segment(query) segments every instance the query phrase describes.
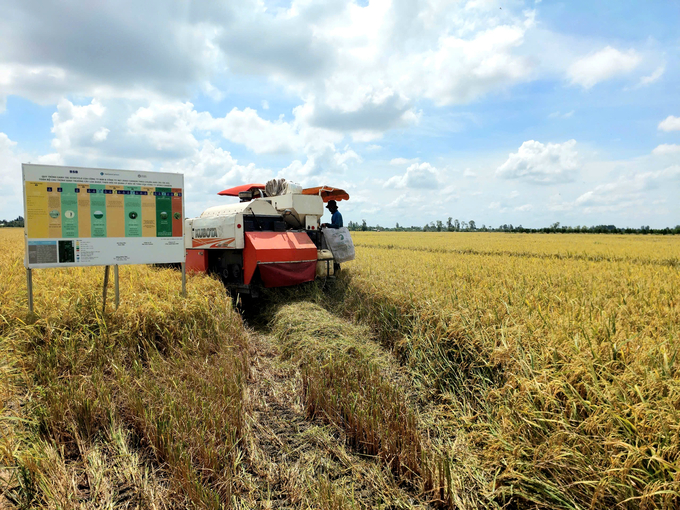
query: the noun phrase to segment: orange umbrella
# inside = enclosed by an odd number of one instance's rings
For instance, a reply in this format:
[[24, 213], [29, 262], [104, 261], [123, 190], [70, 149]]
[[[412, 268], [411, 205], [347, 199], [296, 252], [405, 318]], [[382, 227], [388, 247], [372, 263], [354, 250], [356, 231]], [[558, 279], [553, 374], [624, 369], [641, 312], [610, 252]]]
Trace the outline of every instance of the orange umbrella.
[[349, 194], [344, 190], [327, 186], [321, 186], [317, 187], [303, 189], [302, 194], [307, 195], [321, 195], [323, 202], [327, 203], [330, 200], [340, 201], [343, 200], [349, 200]]

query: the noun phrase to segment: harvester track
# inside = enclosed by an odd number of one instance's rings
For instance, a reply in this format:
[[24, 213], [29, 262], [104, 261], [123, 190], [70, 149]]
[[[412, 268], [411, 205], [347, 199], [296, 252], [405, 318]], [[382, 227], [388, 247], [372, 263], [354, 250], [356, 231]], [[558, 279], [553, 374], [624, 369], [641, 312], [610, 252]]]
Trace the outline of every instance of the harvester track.
[[249, 328], [251, 352], [251, 373], [247, 388], [247, 418], [246, 471], [243, 490], [247, 495], [242, 502], [244, 507], [272, 508], [431, 508], [411, 490], [400, 484], [386, 466], [373, 457], [361, 453], [351, 448], [343, 431], [339, 428], [325, 423], [318, 417], [314, 418], [307, 415], [302, 396], [302, 375], [297, 364], [281, 357], [282, 346], [267, 326]]

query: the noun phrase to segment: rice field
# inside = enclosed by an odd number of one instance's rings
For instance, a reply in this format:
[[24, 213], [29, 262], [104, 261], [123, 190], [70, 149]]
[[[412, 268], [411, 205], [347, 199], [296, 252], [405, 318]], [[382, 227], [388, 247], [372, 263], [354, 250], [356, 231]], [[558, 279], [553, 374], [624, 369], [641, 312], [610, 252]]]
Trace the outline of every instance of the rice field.
[[233, 496], [234, 476], [241, 470], [238, 446], [244, 431], [244, 386], [248, 371], [247, 339], [241, 320], [217, 281], [201, 276], [189, 281], [190, 299], [181, 298], [180, 273], [143, 266], [121, 268], [121, 306], [114, 311], [110, 292], [108, 309], [102, 314], [103, 268], [34, 270], [34, 300], [36, 315], [29, 315], [26, 306], [26, 283], [23, 265], [23, 229], [0, 229], [0, 387], [0, 507], [26, 508], [162, 508], [183, 507], [218, 508]]
[[676, 236], [646, 235], [550, 234], [510, 234], [487, 232], [429, 232], [425, 233], [413, 232], [355, 232], [356, 243], [361, 247], [379, 247], [387, 249], [407, 249], [437, 253], [453, 253], [477, 255], [492, 255], [546, 258], [563, 258], [581, 260], [629, 261], [680, 266], [679, 242]]
[[357, 233], [353, 236], [358, 249], [342, 299], [335, 308], [371, 326], [386, 347], [393, 350], [409, 370], [415, 383], [426, 389], [441, 408], [449, 435], [472, 446], [480, 468], [488, 474], [479, 505], [494, 503], [551, 508], [676, 508], [680, 503], [680, 271], [677, 262], [680, 238], [656, 236], [519, 235], [462, 233]]
[[176, 271], [141, 266], [121, 267], [121, 308], [101, 311], [102, 268], [34, 271], [36, 316], [26, 313], [22, 230], [0, 228], [0, 346], [0, 508], [326, 508], [678, 508], [680, 502], [680, 237], [493, 233], [353, 233], [357, 255], [335, 282], [270, 293], [243, 322], [217, 280], [202, 276], [189, 278], [187, 299], [180, 297], [180, 276]]

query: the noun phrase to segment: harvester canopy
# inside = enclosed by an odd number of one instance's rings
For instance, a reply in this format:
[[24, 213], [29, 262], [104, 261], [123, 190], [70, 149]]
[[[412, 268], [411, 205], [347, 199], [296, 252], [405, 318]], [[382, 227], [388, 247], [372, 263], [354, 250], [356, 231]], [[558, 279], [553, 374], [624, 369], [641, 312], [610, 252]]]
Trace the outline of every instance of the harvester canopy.
[[321, 186], [317, 187], [303, 189], [302, 194], [305, 195], [321, 195], [323, 202], [327, 203], [330, 200], [340, 201], [343, 200], [349, 200], [349, 194], [344, 190], [339, 188], [335, 188], [327, 186]]
[[240, 192], [245, 192], [257, 190], [264, 190], [266, 185], [260, 184], [245, 184], [231, 188], [218, 192], [218, 195], [227, 196], [231, 196], [238, 197]]

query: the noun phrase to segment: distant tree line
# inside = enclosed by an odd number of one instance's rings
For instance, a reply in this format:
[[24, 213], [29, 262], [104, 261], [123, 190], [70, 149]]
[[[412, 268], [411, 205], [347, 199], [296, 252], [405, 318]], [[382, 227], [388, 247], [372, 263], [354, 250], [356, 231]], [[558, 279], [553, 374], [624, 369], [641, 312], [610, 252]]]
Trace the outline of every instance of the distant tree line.
[[[423, 226], [403, 226], [398, 223], [393, 227], [383, 227], [379, 225], [371, 226], [363, 219], [361, 223], [349, 220], [348, 229], [352, 231], [395, 231], [406, 232], [410, 231], [419, 232], [497, 232], [524, 233], [588, 233], [611, 234], [649, 234], [672, 235], [680, 234], [680, 225], [658, 229], [653, 229], [648, 226], [619, 228], [614, 225], [580, 226], [565, 226], [557, 222], [548, 227], [536, 228], [526, 228], [521, 225], [503, 224], [497, 227], [482, 225], [479, 228], [474, 220], [462, 221], [449, 217], [446, 222], [439, 220], [430, 222]], [[0, 227], [24, 227], [24, 219], [21, 215], [13, 220], [0, 220]]]
[[19, 216], [15, 219], [10, 221], [4, 220], [0, 220], [0, 228], [3, 227], [24, 227], [24, 218], [21, 216]]
[[625, 227], [621, 228], [614, 225], [580, 226], [565, 226], [557, 222], [548, 227], [536, 228], [526, 228], [521, 225], [503, 224], [497, 227], [482, 225], [479, 228], [474, 220], [462, 221], [449, 217], [446, 222], [439, 220], [430, 222], [423, 226], [402, 226], [398, 223], [393, 227], [383, 227], [379, 225], [371, 226], [364, 220], [360, 223], [352, 221], [348, 222], [348, 229], [355, 231], [393, 231], [442, 232], [498, 232], [521, 233], [587, 233], [610, 234], [649, 234], [672, 235], [680, 234], [680, 225], [658, 229], [653, 229], [648, 226], [642, 226], [638, 228]]

